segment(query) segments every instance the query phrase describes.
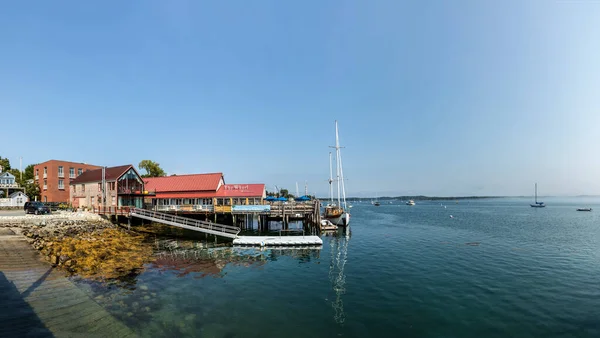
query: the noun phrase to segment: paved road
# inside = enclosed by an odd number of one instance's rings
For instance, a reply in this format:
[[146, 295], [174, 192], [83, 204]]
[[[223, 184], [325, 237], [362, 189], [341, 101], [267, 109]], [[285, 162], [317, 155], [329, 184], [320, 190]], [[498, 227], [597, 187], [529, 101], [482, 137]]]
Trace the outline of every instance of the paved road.
[[20, 216], [25, 215], [25, 211], [23, 210], [0, 210], [0, 217], [5, 216]]

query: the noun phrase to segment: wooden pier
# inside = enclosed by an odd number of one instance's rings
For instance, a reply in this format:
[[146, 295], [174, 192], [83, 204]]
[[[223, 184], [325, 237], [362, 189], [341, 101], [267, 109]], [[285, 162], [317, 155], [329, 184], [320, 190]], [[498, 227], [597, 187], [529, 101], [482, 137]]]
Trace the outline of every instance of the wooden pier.
[[[288, 224], [293, 221], [302, 221], [306, 229], [312, 229], [316, 231], [322, 230], [321, 225], [320, 203], [319, 199], [307, 202], [276, 202], [253, 205], [216, 205], [208, 207], [204, 206], [200, 207], [189, 205], [171, 205], [149, 206], [145, 209], [136, 209], [155, 213], [164, 219], [165, 215], [183, 216], [197, 218], [201, 218], [201, 222], [237, 227], [243, 230], [251, 229], [253, 223], [258, 223], [258, 232], [268, 231], [268, 222], [281, 222], [284, 229], [288, 229]], [[130, 217], [133, 207], [96, 207], [93, 212], [111, 217], [120, 216]], [[148, 213], [144, 212], [144, 217], [133, 216], [140, 218], [148, 217]], [[159, 222], [157, 219], [144, 218], [148, 220]]]
[[[283, 229], [279, 231], [279, 236], [238, 236], [241, 230], [239, 227], [232, 226], [189, 218], [161, 212], [136, 208], [127, 208], [129, 213], [128, 218], [134, 217], [144, 219], [153, 222], [160, 223], [217, 236], [233, 239], [233, 245], [265, 246], [307, 246], [322, 245], [322, 240], [317, 236], [311, 236], [305, 235], [304, 230], [289, 230]], [[98, 210], [98, 213], [107, 215], [111, 212], [126, 213], [122, 210], [109, 209], [107, 210]], [[303, 235], [291, 236], [283, 236], [281, 235], [293, 231], [301, 232]]]

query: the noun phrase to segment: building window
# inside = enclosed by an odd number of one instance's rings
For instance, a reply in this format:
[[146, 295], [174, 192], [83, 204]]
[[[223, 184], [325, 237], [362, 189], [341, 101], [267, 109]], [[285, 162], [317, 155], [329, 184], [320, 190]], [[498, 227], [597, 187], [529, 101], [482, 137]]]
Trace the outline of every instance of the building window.
[[83, 170], [80, 168], [78, 168], [78, 172], [77, 170], [78, 176], [82, 174]]
[[38, 180], [39, 178], [39, 169], [36, 169], [35, 172], [35, 179]]
[[69, 178], [75, 178], [75, 170], [74, 168], [70, 168], [69, 171]]
[[47, 196], [44, 196], [44, 202], [48, 202]]
[[102, 190], [101, 183], [98, 183], [98, 192], [102, 192], [100, 191]]
[[58, 177], [64, 177], [64, 170], [63, 166], [58, 166]]
[[95, 205], [94, 204], [94, 196], [93, 196], [89, 199], [91, 199], [91, 206]]
[[80, 190], [82, 194], [83, 193], [85, 192], [85, 187], [82, 183], [80, 186]]
[[47, 190], [47, 181], [48, 180], [44, 179], [43, 188], [45, 190]]
[[44, 167], [43, 177], [46, 178], [47, 178], [47, 167]]
[[65, 189], [64, 186], [64, 181], [63, 179], [59, 179], [58, 182], [58, 188], [59, 190], [63, 190]]

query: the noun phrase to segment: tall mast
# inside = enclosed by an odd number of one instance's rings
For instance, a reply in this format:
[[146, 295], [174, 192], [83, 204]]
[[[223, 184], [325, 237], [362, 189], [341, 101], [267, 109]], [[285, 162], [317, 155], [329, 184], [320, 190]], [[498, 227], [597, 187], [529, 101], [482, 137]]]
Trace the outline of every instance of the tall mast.
[[298, 182], [296, 182], [296, 197], [299, 197], [299, 195]]
[[336, 170], [337, 190], [337, 194], [338, 206], [341, 207], [342, 200], [344, 205], [343, 204], [344, 209], [346, 208], [345, 189], [343, 178], [343, 171], [342, 164], [341, 153], [340, 149], [342, 148], [339, 144], [339, 137], [337, 120], [335, 121], [336, 137], [336, 143], [334, 147], [330, 147], [336, 149]]
[[333, 188], [332, 184], [333, 180], [332, 167], [332, 154], [333, 153], [329, 152], [329, 165], [330, 169], [329, 184], [329, 195], [331, 203], [333, 203]]
[[535, 183], [535, 202], [537, 205], [537, 183]]
[[336, 137], [336, 141], [335, 145], [336, 153], [336, 169], [337, 189], [337, 193], [338, 207], [341, 207], [341, 203], [340, 196], [341, 198], [340, 189], [340, 159], [339, 144], [338, 129], [337, 120], [335, 121]]

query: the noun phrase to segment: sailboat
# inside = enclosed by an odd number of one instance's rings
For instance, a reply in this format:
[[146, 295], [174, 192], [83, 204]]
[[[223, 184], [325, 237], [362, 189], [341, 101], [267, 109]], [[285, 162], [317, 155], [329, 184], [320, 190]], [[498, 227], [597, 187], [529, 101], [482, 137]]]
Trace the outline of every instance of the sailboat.
[[532, 207], [540, 208], [545, 207], [545, 206], [544, 202], [538, 202], [537, 199], [537, 183], [535, 183], [535, 203], [529, 205]]
[[374, 206], [380, 206], [380, 203], [378, 199], [377, 195], [376, 193], [375, 201], [373, 203]]
[[[334, 147], [336, 151], [336, 177], [334, 181], [333, 175], [331, 158], [331, 151], [330, 154], [330, 177], [329, 181], [330, 187], [330, 204], [325, 207], [324, 213], [323, 217], [335, 225], [342, 226], [349, 226], [350, 218], [349, 208], [347, 207], [342, 163], [341, 152], [339, 142], [339, 137], [337, 119], [335, 122], [336, 138], [336, 142]], [[332, 184], [335, 180], [337, 184], [337, 203], [334, 202], [333, 193], [333, 188]]]

